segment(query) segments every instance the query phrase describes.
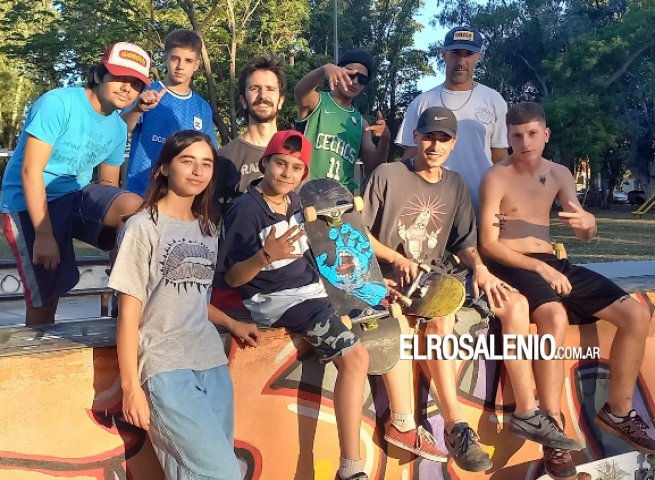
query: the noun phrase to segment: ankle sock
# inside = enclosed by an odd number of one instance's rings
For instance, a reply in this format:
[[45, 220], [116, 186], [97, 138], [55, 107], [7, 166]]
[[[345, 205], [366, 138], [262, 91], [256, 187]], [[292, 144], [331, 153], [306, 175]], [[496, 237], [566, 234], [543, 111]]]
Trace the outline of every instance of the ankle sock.
[[605, 404], [605, 409], [610, 419], [615, 423], [620, 423], [624, 421], [629, 418], [632, 414], [633, 409], [629, 411], [627, 415], [623, 416], [618, 416], [613, 413], [609, 404]]
[[363, 467], [364, 465], [362, 459], [354, 460], [344, 458], [340, 458], [338, 476], [343, 479], [346, 479], [354, 475], [363, 471]]
[[399, 430], [399, 431], [404, 433], [412, 430], [417, 428], [413, 413], [391, 413], [391, 424]]

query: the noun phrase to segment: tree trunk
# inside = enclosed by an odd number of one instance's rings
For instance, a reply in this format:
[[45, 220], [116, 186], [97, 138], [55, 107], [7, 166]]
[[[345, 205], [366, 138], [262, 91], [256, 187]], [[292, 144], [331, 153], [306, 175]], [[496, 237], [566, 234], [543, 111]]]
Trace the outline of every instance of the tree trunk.
[[18, 80], [18, 87], [13, 97], [15, 101], [9, 121], [9, 127], [7, 133], [7, 147], [10, 151], [13, 148], [16, 134], [18, 130], [19, 116], [22, 117], [22, 115], [25, 103], [23, 100], [23, 92], [25, 84], [25, 79], [21, 76]]
[[[204, 40], [202, 43], [201, 54], [203, 66], [203, 70], [207, 80], [207, 85], [209, 100], [213, 115], [213, 120], [218, 130], [221, 145], [226, 145], [230, 140], [230, 136], [227, 128], [219, 113], [215, 82], [213, 76], [210, 58]], [[192, 2], [187, 1], [182, 3], [182, 7], [188, 18], [194, 31], [203, 39], [201, 28], [195, 16]]]
[[238, 135], [238, 129], [236, 121], [236, 65], [237, 43], [237, 33], [233, 32], [231, 37], [230, 50], [229, 82], [229, 101], [230, 119], [231, 133], [234, 138]]

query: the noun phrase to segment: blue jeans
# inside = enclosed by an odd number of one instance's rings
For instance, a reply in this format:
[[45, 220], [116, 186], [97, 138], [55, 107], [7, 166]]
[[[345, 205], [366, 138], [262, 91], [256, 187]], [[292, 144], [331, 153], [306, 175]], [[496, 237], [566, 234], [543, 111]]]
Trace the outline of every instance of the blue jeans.
[[159, 373], [148, 379], [144, 386], [151, 408], [151, 420], [149, 434], [152, 444], [164, 471], [167, 480], [241, 480], [240, 469], [234, 452], [233, 441], [234, 425], [233, 388], [227, 364], [207, 370], [196, 371], [188, 369]]

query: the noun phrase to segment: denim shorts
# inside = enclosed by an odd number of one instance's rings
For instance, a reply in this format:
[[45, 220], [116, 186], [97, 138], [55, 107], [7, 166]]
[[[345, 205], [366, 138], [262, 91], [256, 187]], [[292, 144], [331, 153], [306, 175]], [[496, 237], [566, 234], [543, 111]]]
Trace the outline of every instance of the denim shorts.
[[110, 207], [117, 197], [126, 192], [121, 189], [105, 185], [90, 184], [79, 191], [70, 193], [50, 201], [47, 206], [54, 237], [58, 245], [60, 256], [60, 263], [55, 270], [47, 270], [40, 265], [33, 265], [32, 258], [35, 235], [33, 224], [27, 211], [3, 214], [3, 230], [16, 260], [19, 273], [24, 287], [26, 302], [29, 307], [40, 307], [51, 304], [74, 287], [79, 280], [79, 273], [76, 262], [73, 239], [77, 239], [103, 250], [110, 250], [115, 246], [116, 230], [102, 224]]
[[156, 454], [162, 466], [167, 480], [241, 480], [241, 475], [233, 444], [234, 422], [233, 388], [227, 364], [206, 370], [197, 371], [186, 369], [158, 373], [147, 380], [144, 385], [151, 409], [151, 417], [149, 435]]

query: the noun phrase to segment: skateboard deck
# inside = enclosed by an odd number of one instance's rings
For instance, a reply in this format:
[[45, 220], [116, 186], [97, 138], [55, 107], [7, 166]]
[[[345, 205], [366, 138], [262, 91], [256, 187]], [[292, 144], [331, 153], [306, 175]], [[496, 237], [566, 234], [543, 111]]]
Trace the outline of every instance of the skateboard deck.
[[344, 185], [330, 179], [318, 179], [307, 182], [301, 189], [300, 195], [305, 215], [304, 227], [323, 282], [333, 306], [346, 325], [355, 333], [370, 353], [369, 374], [383, 374], [394, 366], [399, 358], [400, 327], [396, 317], [401, 313], [395, 308], [387, 308], [383, 304], [387, 291], [384, 280], [359, 213], [362, 205], [361, 198], [354, 198]]
[[407, 290], [402, 302], [407, 308], [407, 312], [417, 316], [429, 318], [447, 316], [456, 312], [462, 307], [466, 298], [466, 290], [464, 285], [458, 277], [448, 273], [440, 267], [421, 264], [419, 268], [419, 273]]

